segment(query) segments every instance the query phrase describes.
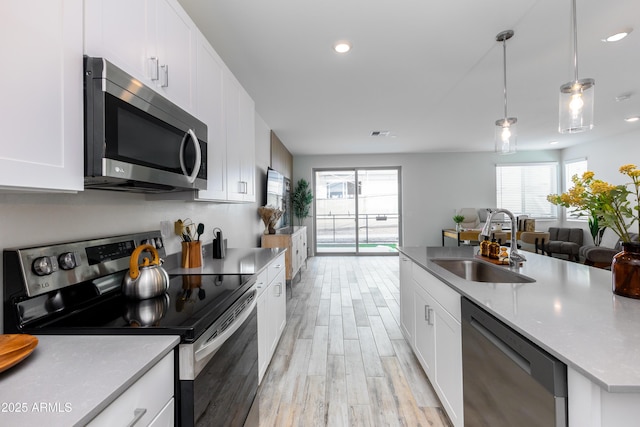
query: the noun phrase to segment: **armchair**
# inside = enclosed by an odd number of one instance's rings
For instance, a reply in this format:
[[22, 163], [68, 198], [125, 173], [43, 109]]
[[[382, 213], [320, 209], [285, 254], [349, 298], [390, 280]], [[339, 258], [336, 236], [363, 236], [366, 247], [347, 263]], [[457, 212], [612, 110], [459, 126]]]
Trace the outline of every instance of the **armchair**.
[[[581, 253], [585, 260], [583, 264], [606, 269], [610, 269], [613, 257], [622, 250], [622, 243], [618, 240], [613, 247], [603, 246], [605, 245], [597, 246], [586, 246], [582, 248]], [[638, 234], [630, 232], [632, 241], [638, 241]]]

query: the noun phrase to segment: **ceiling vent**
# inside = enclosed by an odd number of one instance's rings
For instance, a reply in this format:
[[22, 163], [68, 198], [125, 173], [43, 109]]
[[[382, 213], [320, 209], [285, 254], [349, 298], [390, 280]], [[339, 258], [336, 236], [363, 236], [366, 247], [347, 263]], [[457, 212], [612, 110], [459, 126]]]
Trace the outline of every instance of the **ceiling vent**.
[[390, 135], [390, 131], [372, 131], [370, 136], [375, 137], [386, 137]]

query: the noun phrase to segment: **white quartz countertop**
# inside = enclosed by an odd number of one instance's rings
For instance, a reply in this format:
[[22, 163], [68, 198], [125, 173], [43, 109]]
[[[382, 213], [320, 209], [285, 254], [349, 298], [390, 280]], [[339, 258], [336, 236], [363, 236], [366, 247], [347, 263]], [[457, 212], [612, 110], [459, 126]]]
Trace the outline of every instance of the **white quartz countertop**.
[[260, 273], [271, 261], [286, 250], [282, 248], [229, 248], [226, 252], [225, 257], [221, 259], [213, 259], [210, 254], [204, 258], [202, 267], [192, 268], [182, 268], [180, 267], [167, 270], [170, 275], [213, 275], [242, 274], [251, 275]]
[[524, 251], [527, 261], [516, 271], [537, 281], [521, 284], [472, 282], [462, 279], [430, 261], [435, 258], [473, 258], [475, 247], [401, 247], [400, 252], [437, 277], [461, 294], [482, 306], [495, 316], [538, 345], [609, 392], [640, 392], [640, 304], [638, 300], [615, 295], [612, 291], [611, 272], [576, 263]]
[[66, 336], [38, 335], [39, 342], [33, 353], [17, 365], [0, 374], [0, 426], [66, 426], [85, 425], [175, 347], [179, 341], [178, 336], [86, 336], [72, 335]]

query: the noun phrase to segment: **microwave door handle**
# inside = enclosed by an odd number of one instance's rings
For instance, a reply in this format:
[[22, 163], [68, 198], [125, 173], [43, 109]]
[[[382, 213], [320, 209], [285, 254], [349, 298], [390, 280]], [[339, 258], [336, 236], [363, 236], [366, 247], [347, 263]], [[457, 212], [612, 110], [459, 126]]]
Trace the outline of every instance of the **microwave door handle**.
[[[190, 184], [194, 183], [197, 177], [201, 164], [201, 149], [199, 144], [198, 139], [195, 133], [191, 128], [185, 134], [182, 140], [180, 148], [180, 163], [183, 174], [187, 177], [188, 181]], [[192, 173], [188, 175], [185, 164], [184, 154], [184, 150], [186, 143], [187, 139], [192, 139], [196, 153], [195, 164]]]

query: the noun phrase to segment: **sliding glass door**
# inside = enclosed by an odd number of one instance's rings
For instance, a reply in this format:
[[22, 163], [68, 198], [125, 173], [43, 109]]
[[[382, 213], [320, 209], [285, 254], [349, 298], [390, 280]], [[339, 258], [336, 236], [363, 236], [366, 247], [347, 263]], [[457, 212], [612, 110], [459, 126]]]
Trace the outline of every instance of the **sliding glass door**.
[[375, 168], [361, 169], [351, 168], [347, 169], [314, 170], [315, 204], [314, 214], [316, 254], [361, 254], [365, 253], [380, 254], [396, 254], [395, 248], [399, 244], [400, 228], [400, 168]]

